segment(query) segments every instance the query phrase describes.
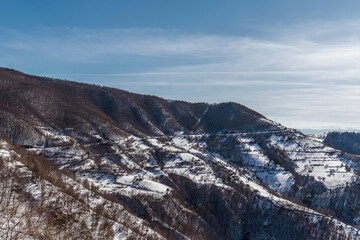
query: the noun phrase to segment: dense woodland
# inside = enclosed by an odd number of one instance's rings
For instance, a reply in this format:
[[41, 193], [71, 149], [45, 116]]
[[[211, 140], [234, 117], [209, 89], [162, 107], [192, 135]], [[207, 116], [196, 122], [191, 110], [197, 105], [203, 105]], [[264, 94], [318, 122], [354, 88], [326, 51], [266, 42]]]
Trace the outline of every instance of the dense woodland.
[[325, 138], [324, 141], [326, 144], [337, 149], [339, 149], [346, 152], [354, 154], [360, 154], [360, 133], [354, 132], [331, 132], [327, 133]]
[[153, 135], [172, 134], [177, 131], [192, 132], [245, 131], [268, 129], [275, 126], [260, 120], [263, 116], [239, 104], [233, 103], [226, 103], [210, 105], [203, 103], [194, 104], [180, 101], [170, 101], [153, 96], [135, 94], [116, 89], [67, 81], [63, 81], [28, 75], [13, 70], [0, 68], [0, 99], [1, 109], [0, 122], [2, 127], [1, 132], [13, 142], [17, 144], [36, 143], [38, 135], [33, 127], [34, 123], [60, 129], [74, 128], [81, 138], [88, 137], [88, 133], [92, 131], [100, 132], [104, 138], [116, 134]]

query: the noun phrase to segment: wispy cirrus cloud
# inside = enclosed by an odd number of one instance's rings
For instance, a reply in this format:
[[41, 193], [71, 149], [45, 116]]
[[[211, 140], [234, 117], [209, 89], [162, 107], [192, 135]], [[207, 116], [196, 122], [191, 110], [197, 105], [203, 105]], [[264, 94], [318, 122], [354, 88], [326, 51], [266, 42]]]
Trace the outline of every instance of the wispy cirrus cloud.
[[159, 29], [119, 29], [97, 30], [74, 28], [50, 29], [42, 28], [27, 34], [5, 29], [0, 30], [0, 49], [6, 57], [17, 53], [18, 58], [7, 62], [6, 58], [0, 58], [0, 64], [6, 65], [17, 60], [23, 64], [27, 64], [25, 69], [39, 69], [34, 65], [48, 64], [52, 70], [41, 69], [30, 73], [90, 82], [122, 88], [133, 91], [186, 100], [215, 102], [222, 101], [237, 101], [293, 127], [327, 127], [331, 126], [360, 128], [357, 120], [360, 116], [360, 103], [358, 98], [360, 91], [360, 35], [357, 30], [360, 26], [359, 20], [358, 21], [332, 22], [298, 26], [269, 32], [266, 39], [261, 38], [238, 36], [188, 34], [175, 31], [166, 31]]

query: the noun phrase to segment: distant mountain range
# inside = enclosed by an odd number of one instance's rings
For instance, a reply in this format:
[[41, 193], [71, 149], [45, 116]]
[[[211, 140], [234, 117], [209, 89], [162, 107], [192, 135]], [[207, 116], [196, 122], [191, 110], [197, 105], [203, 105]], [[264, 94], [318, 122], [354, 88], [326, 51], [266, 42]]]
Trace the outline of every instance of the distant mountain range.
[[359, 183], [360, 151], [360, 138], [358, 133], [333, 133], [306, 135], [299, 131], [287, 128], [242, 105], [233, 102], [217, 104], [195, 103], [168, 100], [153, 96], [136, 94], [117, 89], [29, 75], [10, 69], [0, 68], [0, 205], [0, 235], [10, 239], [360, 239], [360, 187]]

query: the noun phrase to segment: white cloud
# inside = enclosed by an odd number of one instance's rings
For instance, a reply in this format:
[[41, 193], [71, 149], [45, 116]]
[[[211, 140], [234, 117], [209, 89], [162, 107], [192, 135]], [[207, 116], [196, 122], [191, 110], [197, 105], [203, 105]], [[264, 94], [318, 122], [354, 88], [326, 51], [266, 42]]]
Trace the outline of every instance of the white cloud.
[[[359, 98], [360, 88], [360, 47], [359, 20], [349, 22], [331, 23], [300, 26], [274, 31], [272, 38], [263, 39], [234, 36], [196, 35], [150, 29], [130, 29], [126, 30], [112, 29], [106, 30], [70, 29], [39, 29], [36, 34], [17, 33], [9, 30], [0, 31], [0, 48], [8, 51], [19, 51], [48, 59], [55, 62], [59, 61], [71, 64], [108, 64], [114, 66], [107, 72], [90, 73], [47, 73], [47, 75], [73, 79], [97, 81], [101, 84], [105, 84], [139, 92], [159, 95], [170, 98], [178, 98], [188, 100], [216, 102], [221, 101], [238, 101], [266, 115], [279, 120], [293, 127], [312, 127], [303, 123], [306, 119], [313, 127], [330, 126], [359, 128], [360, 106]], [[129, 71], [123, 68], [117, 71], [116, 64], [128, 60], [129, 65], [136, 66], [136, 71]], [[140, 62], [143, 57], [149, 62]]]

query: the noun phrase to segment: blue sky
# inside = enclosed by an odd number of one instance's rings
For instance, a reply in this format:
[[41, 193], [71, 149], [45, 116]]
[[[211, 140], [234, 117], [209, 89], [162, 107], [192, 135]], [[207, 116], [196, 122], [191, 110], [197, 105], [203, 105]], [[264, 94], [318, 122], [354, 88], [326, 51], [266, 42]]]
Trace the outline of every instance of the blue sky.
[[56, 1], [46, 0], [0, 0], [0, 66], [18, 69], [27, 73], [98, 84], [174, 99], [215, 103], [225, 101], [235, 101], [252, 108], [270, 118], [290, 127], [301, 128], [347, 128], [360, 129], [360, 27], [360, 1], [307, 1], [275, 0], [263, 1], [249, 0], [245, 1], [211, 0], [192, 1], [108, 0], [99, 1], [89, 0]]

